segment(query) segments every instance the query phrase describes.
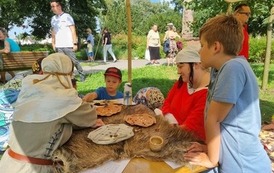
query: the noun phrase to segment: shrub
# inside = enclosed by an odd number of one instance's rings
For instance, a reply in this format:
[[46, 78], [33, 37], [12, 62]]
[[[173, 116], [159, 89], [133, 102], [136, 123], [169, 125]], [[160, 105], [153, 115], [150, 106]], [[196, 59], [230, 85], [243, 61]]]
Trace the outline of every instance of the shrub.
[[51, 44], [32, 44], [28, 45], [20, 45], [21, 51], [49, 51], [50, 53], [54, 51], [53, 50]]
[[[266, 37], [261, 37], [257, 36], [259, 37], [250, 37], [249, 43], [250, 47], [249, 52], [249, 61], [252, 62], [258, 62], [256, 63], [262, 62], [260, 63], [264, 62], [266, 54]], [[274, 61], [274, 43], [272, 40], [271, 48], [272, 52], [271, 53], [271, 61]]]

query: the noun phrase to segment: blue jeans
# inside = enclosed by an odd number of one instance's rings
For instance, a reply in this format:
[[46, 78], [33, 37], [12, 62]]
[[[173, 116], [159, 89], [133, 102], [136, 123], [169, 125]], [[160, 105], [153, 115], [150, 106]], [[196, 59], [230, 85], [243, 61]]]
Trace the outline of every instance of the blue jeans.
[[112, 57], [114, 61], [117, 60], [113, 52], [112, 48], [112, 44], [106, 44], [105, 46], [104, 44], [103, 51], [104, 62], [108, 61], [106, 60], [107, 56], [107, 52], [109, 52]]
[[73, 48], [56, 48], [56, 51], [60, 53], [64, 53], [66, 55], [71, 59], [79, 74], [81, 79], [81, 81], [85, 80], [85, 74], [82, 67], [81, 66], [79, 61], [76, 57], [75, 52], [74, 54]]

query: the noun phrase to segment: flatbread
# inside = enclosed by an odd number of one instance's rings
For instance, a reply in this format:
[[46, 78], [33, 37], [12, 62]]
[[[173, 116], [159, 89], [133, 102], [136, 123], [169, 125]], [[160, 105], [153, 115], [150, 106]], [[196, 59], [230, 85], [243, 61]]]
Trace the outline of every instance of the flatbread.
[[97, 106], [106, 106], [110, 104], [115, 104], [120, 105], [121, 104], [119, 100], [117, 99], [115, 100], [93, 100], [92, 103]]
[[115, 114], [121, 112], [122, 108], [122, 106], [121, 105], [109, 104], [105, 106], [100, 106], [96, 107], [96, 111], [98, 115], [103, 116], [110, 116]]
[[92, 131], [88, 134], [88, 138], [92, 140], [94, 143], [99, 144], [111, 144], [119, 142], [127, 139], [133, 136], [134, 136], [133, 128], [124, 124], [109, 124], [107, 125], [101, 126], [101, 127], [97, 129]]
[[143, 114], [138, 114], [126, 115], [124, 118], [124, 119], [127, 123], [131, 125], [135, 125], [143, 127], [148, 127], [156, 123], [156, 119], [155, 117], [145, 113]]

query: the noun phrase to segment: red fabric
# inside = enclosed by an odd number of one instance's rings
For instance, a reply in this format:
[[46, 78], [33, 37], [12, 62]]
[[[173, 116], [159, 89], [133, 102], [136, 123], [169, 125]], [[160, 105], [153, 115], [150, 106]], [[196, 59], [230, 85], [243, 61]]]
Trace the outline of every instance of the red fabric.
[[239, 55], [241, 55], [245, 56], [245, 57], [248, 61], [249, 55], [249, 35], [247, 30], [247, 26], [246, 24], [243, 28], [244, 39], [243, 42], [241, 52], [240, 50]]
[[207, 89], [203, 89], [194, 93], [190, 95], [187, 90], [187, 83], [183, 83], [183, 85], [179, 90], [178, 87], [178, 80], [173, 86], [169, 92], [167, 98], [166, 98], [162, 107], [163, 114], [171, 113], [175, 117], [179, 124], [181, 126], [194, 133], [196, 136], [205, 141], [204, 116], [204, 111], [206, 100], [207, 93]]

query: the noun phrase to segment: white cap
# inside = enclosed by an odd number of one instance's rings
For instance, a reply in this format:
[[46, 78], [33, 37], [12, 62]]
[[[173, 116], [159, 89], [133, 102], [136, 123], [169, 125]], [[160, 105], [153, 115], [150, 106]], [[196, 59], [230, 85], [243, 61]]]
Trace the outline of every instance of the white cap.
[[173, 26], [173, 23], [168, 23], [167, 26]]
[[184, 48], [176, 55], [175, 60], [176, 63], [186, 63], [197, 62], [201, 62], [199, 53], [200, 47], [201, 46], [196, 46], [190, 45], [192, 46], [188, 46]]

